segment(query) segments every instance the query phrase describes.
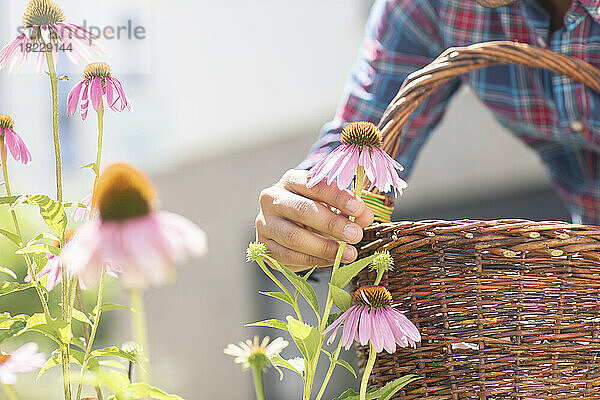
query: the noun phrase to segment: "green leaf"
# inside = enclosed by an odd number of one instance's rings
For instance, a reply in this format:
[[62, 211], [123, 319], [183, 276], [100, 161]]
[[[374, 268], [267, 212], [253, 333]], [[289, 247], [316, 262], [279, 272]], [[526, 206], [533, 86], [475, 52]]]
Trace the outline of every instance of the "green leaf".
[[149, 398], [157, 400], [179, 400], [183, 399], [179, 396], [167, 394], [167, 393], [155, 387], [151, 387], [147, 384], [141, 383], [135, 383], [130, 385], [125, 389], [115, 394], [115, 400], [133, 400], [144, 399]]
[[284, 359], [279, 355], [270, 358], [270, 362], [274, 367], [280, 374], [280, 380], [284, 379], [283, 378], [283, 373], [280, 368], [285, 368], [294, 372], [298, 374], [303, 380], [303, 371], [300, 371], [295, 367], [288, 361]]
[[[384, 387], [372, 390], [367, 393], [366, 398], [368, 400], [389, 400], [401, 389], [412, 382], [421, 378], [415, 375], [407, 375], [387, 383]], [[333, 400], [359, 400], [360, 397], [358, 393], [351, 389], [349, 389]]]
[[332, 284], [340, 288], [346, 287], [354, 277], [370, 264], [373, 259], [378, 255], [374, 254], [370, 256], [362, 259], [355, 262], [342, 267], [336, 271], [331, 280]]
[[129, 353], [128, 353], [117, 347], [113, 346], [95, 350], [91, 352], [91, 355], [95, 357], [108, 356], [113, 356], [123, 358], [131, 362], [138, 364], [136, 357]]
[[8, 268], [4, 267], [0, 267], [0, 273], [4, 273], [8, 275], [14, 279], [18, 279], [16, 274], [15, 273], [15, 272]]
[[288, 326], [286, 322], [280, 320], [274, 319], [268, 319], [270, 320], [266, 320], [244, 325], [247, 327], [267, 327], [288, 331]]
[[[73, 307], [72, 310], [72, 316], [74, 319], [91, 326], [94, 324], [88, 319], [87, 315]], [[62, 303], [59, 303], [59, 305], [62, 309]]]
[[0, 316], [0, 344], [6, 342], [14, 337], [19, 335], [25, 331], [26, 323], [29, 318], [27, 315], [19, 315], [12, 318], [9, 313], [5, 313]]
[[[100, 306], [101, 311], [116, 310], [125, 310], [134, 311], [131, 307], [108, 302], [104, 303], [102, 303], [101, 308]], [[97, 310], [96, 306], [92, 312], [93, 315], [95, 315]]]
[[352, 296], [347, 292], [343, 289], [336, 286], [332, 284], [329, 284], [330, 291], [334, 303], [340, 310], [345, 311], [351, 307], [352, 303]]
[[74, 207], [88, 209], [88, 205], [87, 207], [85, 204], [78, 202], [71, 202], [69, 203], [63, 203], [63, 207], [65, 208], [69, 208]]
[[56, 202], [46, 195], [31, 195], [26, 197], [26, 202], [31, 205], [37, 206], [43, 219], [58, 236], [62, 238], [64, 234], [67, 224], [67, 218], [64, 207], [60, 202]]
[[406, 375], [406, 376], [396, 379], [388, 383], [383, 387], [374, 392], [375, 398], [381, 400], [389, 400], [401, 389], [412, 382], [421, 378], [416, 375]]
[[48, 321], [44, 313], [37, 314], [34, 314], [27, 322], [26, 331], [34, 331], [44, 335], [55, 341], [60, 346], [68, 345], [71, 339], [72, 334], [70, 325], [65, 321], [58, 319], [51, 319]]
[[90, 163], [81, 167], [81, 169], [89, 168], [93, 170], [97, 175], [98, 173], [98, 169], [96, 163]]
[[[58, 350], [54, 350], [50, 357], [42, 368], [39, 372], [37, 376], [36, 381], [49, 370], [54, 367], [62, 364], [62, 353], [60, 349], [56, 349]], [[79, 365], [81, 368], [84, 356], [84, 353], [71, 349], [70, 362]]]
[[315, 292], [311, 285], [308, 282], [286, 267], [282, 265], [272, 258], [267, 256], [267, 258], [280, 268], [279, 269], [286, 277], [295, 287], [305, 299], [314, 311], [318, 319], [320, 320], [320, 312], [318, 300]]
[[110, 360], [103, 360], [99, 361], [99, 365], [105, 367], [118, 369], [125, 372], [128, 370], [128, 366], [126, 366], [122, 363], [119, 361], [112, 359], [108, 359]]
[[[90, 374], [87, 374], [84, 378], [84, 384], [92, 386], [99, 386], [107, 388], [112, 392], [118, 393], [128, 388], [131, 384], [126, 374], [109, 368], [100, 368], [98, 369], [92, 369]], [[122, 398], [114, 397], [120, 399]]]
[[291, 298], [288, 294], [281, 292], [259, 292], [260, 294], [280, 300], [292, 306], [294, 305], [294, 299]]
[[4, 236], [8, 239], [10, 240], [18, 246], [22, 245], [21, 244], [21, 241], [19, 236], [13, 233], [3, 229], [0, 229], [0, 234]]
[[10, 205], [16, 202], [19, 198], [19, 196], [12, 196], [8, 197], [0, 197], [0, 205], [8, 204]]
[[294, 341], [302, 354], [309, 364], [313, 365], [317, 362], [321, 345], [321, 334], [317, 328], [303, 323], [290, 316], [287, 317], [288, 325], [288, 330]]
[[36, 284], [32, 282], [23, 284], [17, 282], [13, 282], [5, 281], [0, 284], [0, 296], [2, 296], [10, 294], [16, 292], [23, 291], [36, 286]]
[[58, 237], [50, 233], [45, 233], [45, 232], [39, 234], [28, 242], [27, 245], [28, 246], [33, 244], [44, 239], [52, 241], [59, 241]]
[[60, 255], [60, 249], [54, 246], [46, 244], [37, 244], [28, 246], [15, 251], [15, 254], [21, 255], [24, 254], [52, 254], [56, 256]]
[[354, 378], [357, 378], [357, 375], [354, 369], [347, 361], [343, 360], [337, 360], [336, 363], [340, 365], [346, 369], [351, 373], [353, 374]]

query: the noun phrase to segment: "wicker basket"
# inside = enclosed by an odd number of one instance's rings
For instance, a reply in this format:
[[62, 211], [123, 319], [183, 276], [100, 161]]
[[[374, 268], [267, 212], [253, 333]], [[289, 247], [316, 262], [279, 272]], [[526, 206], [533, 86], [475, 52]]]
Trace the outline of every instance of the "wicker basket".
[[[415, 373], [424, 378], [397, 394], [396, 399], [600, 399], [600, 227], [578, 225], [562, 222], [537, 222], [522, 220], [477, 221], [476, 220], [384, 223], [367, 228], [359, 250], [363, 256], [378, 250], [390, 250], [396, 262], [395, 270], [384, 277], [383, 283], [391, 292], [397, 305], [421, 330], [423, 340], [417, 349], [403, 349], [392, 355], [381, 353], [375, 366], [371, 383], [379, 385], [404, 374]], [[589, 86], [600, 94], [600, 71], [586, 62], [543, 49], [510, 42], [492, 42], [465, 47], [449, 49], [431, 64], [410, 76], [387, 110], [381, 122], [385, 149], [394, 154], [402, 125], [423, 99], [439, 86], [456, 75], [490, 65], [515, 63], [544, 68], [566, 75]], [[372, 284], [375, 275], [365, 271], [355, 279], [354, 285]], [[358, 348], [363, 363], [367, 356], [367, 348]]]

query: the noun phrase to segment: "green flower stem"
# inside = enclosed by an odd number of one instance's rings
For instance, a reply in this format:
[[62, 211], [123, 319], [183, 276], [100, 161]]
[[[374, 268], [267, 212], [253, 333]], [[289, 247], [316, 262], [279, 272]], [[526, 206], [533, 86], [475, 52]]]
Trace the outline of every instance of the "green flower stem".
[[90, 210], [90, 217], [92, 217], [95, 209], [97, 199], [96, 194], [96, 190], [99, 178], [100, 172], [100, 167], [102, 150], [103, 140], [103, 127], [104, 123], [103, 119], [104, 113], [103, 103], [101, 102], [100, 108], [98, 110], [98, 136], [97, 155], [95, 167], [95, 178], [93, 186], [91, 207]]
[[[25, 254], [24, 256], [29, 274], [32, 278], [32, 281], [36, 283], [35, 287], [43, 309], [47, 319], [51, 318], [49, 307], [42, 291], [38, 284], [37, 276], [34, 268], [28, 255]], [[0, 133], [0, 156], [2, 167], [6, 193], [8, 197], [12, 196], [9, 179], [7, 163], [7, 157], [5, 143], [5, 135]], [[11, 209], [10, 211], [17, 235], [20, 241], [19, 246], [22, 249], [24, 242], [15, 209]]]
[[[332, 294], [330, 289], [328, 292], [327, 300], [324, 312], [319, 329], [322, 333], [324, 331], [327, 325], [328, 320], [333, 304], [333, 299]], [[362, 190], [364, 186], [364, 168], [359, 165], [357, 169], [355, 182], [354, 187], [354, 192], [357, 197], [360, 198], [362, 193]], [[340, 266], [343, 252], [347, 244], [346, 242], [340, 242], [332, 270], [331, 277], [336, 273]], [[348, 218], [354, 223], [355, 219], [353, 216]]]
[[[58, 80], [52, 52], [46, 52], [46, 58], [50, 76], [52, 95], [52, 107], [53, 135], [55, 154], [56, 184], [57, 201], [62, 203], [63, 199], [62, 186], [62, 166], [60, 145], [59, 128], [58, 86]], [[70, 344], [68, 343], [63, 347], [62, 362], [65, 397], [66, 400], [71, 400], [71, 386], [69, 362], [70, 358]], [[68, 295], [67, 288], [68, 278], [65, 267], [62, 270], [62, 304], [68, 305]], [[70, 313], [65, 305], [62, 311], [62, 318], [66, 322]], [[64, 244], [64, 236], [61, 240], [61, 245]]]
[[[86, 349], [81, 369], [79, 382], [77, 392], [76, 400], [80, 400], [81, 397], [82, 387], [85, 372], [89, 360], [96, 334], [99, 324], [101, 314], [101, 310], [103, 298], [103, 294], [105, 275], [105, 268], [103, 268], [101, 274], [99, 286], [97, 299], [96, 310], [92, 327], [91, 333], [89, 339], [86, 344]], [[96, 387], [96, 391], [100, 390]]]
[[[303, 397], [303, 400], [310, 400], [310, 396], [311, 396], [314, 379], [316, 372], [316, 362], [314, 368], [309, 369], [305, 367], [305, 371], [307, 371], [307, 376], [305, 381]], [[305, 365], [307, 365], [306, 361], [305, 360]]]
[[369, 357], [363, 373], [360, 390], [360, 400], [366, 400], [366, 395], [367, 391], [368, 381], [374, 366], [376, 360], [377, 354], [372, 346], [369, 342], [370, 351], [369, 352]]
[[3, 389], [6, 395], [8, 400], [18, 400], [18, 397], [13, 385], [2, 384]]
[[[264, 260], [257, 260], [257, 262], [263, 271], [280, 289], [292, 299], [294, 298], [284, 285], [276, 278], [269, 267], [265, 264]], [[295, 311], [300, 322], [303, 322], [299, 307], [295, 301], [292, 305]], [[264, 257], [268, 259], [271, 257]]]
[[315, 400], [320, 400], [324, 394], [325, 391], [333, 372], [340, 354], [342, 346], [342, 339], [341, 337], [339, 343], [333, 355], [333, 359], [327, 372], [323, 382], [317, 396]]
[[260, 368], [254, 367], [253, 368], [253, 372], [255, 391], [257, 400], [265, 400], [265, 398], [262, 379], [262, 372]]
[[380, 283], [383, 277], [385, 271], [383, 270], [378, 270], [377, 273], [376, 279], [374, 283], [375, 286], [378, 286]]
[[46, 52], [46, 58], [50, 77], [52, 93], [53, 116], [53, 135], [55, 152], [57, 197], [57, 201], [62, 202], [62, 168], [60, 144], [59, 131], [59, 125], [58, 121], [59, 117], [58, 98], [58, 80], [55, 66], [52, 54], [52, 52]]
[[[85, 304], [84, 303], [81, 288], [77, 280], [76, 292], [76, 296], [79, 309], [81, 311], [85, 314], [86, 312]], [[90, 342], [90, 329], [88, 324], [82, 324], [83, 332], [84, 337], [86, 345]], [[97, 398], [99, 400], [103, 400], [102, 392], [100, 386], [95, 387]], [[131, 361], [130, 364], [131, 366]], [[81, 380], [80, 383], [81, 385]], [[79, 393], [78, 396], [79, 398]]]
[[140, 371], [141, 379], [142, 383], [149, 384], [149, 364], [147, 355], [148, 353], [148, 346], [145, 314], [143, 300], [141, 292], [138, 290], [130, 290], [130, 296], [131, 306], [133, 310], [133, 334], [135, 342], [141, 347], [141, 353], [138, 357], [138, 362], [141, 366]]

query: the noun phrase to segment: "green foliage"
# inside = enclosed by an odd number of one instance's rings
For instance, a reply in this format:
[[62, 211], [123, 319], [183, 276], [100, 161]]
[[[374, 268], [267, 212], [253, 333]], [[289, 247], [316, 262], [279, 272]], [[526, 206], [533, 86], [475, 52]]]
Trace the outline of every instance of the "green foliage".
[[340, 365], [350, 372], [357, 379], [357, 375], [354, 369], [349, 363], [344, 360], [335, 360], [332, 354], [327, 351], [323, 349], [321, 351], [328, 356], [330, 363], [337, 365]]
[[64, 207], [60, 202], [56, 202], [46, 195], [30, 195], [25, 197], [24, 202], [31, 205], [37, 206], [43, 219], [46, 223], [59, 237], [63, 238], [67, 224], [67, 216]]
[[142, 368], [141, 364], [139, 364], [137, 358], [133, 355], [117, 347], [112, 346], [92, 351], [91, 354], [93, 357], [112, 356], [119, 357], [127, 360], [133, 363], [137, 364]]
[[282, 301], [292, 306], [294, 306], [295, 302], [295, 300], [290, 296], [286, 293], [280, 292], [258, 292], [261, 294], [265, 296], [274, 298]]
[[292, 371], [296, 373], [303, 379], [304, 377], [303, 371], [298, 370], [294, 365], [287, 360], [283, 359], [281, 356], [277, 355], [269, 359], [273, 366], [280, 374], [280, 380], [284, 379], [283, 378], [283, 372], [280, 368], [285, 368]]
[[318, 300], [315, 292], [311, 285], [307, 281], [306, 279], [300, 277], [289, 269], [270, 257], [265, 257], [274, 263], [284, 275], [288, 280], [298, 291], [310, 305], [318, 319], [320, 320], [320, 312]]
[[[47, 361], [45, 365], [42, 367], [37, 376], [36, 381], [50, 369], [56, 366], [61, 365], [62, 361], [62, 351], [58, 349], [54, 350], [50, 357]], [[73, 349], [71, 349], [70, 354], [70, 363], [75, 363], [81, 367], [83, 362], [84, 353]]]
[[13, 233], [3, 229], [0, 229], [0, 234], [4, 236], [10, 240], [18, 246], [19, 246], [21, 242], [19, 236]]
[[352, 303], [352, 297], [347, 291], [332, 284], [329, 284], [330, 291], [334, 303], [340, 310], [345, 311], [351, 307]]
[[32, 288], [36, 286], [36, 284], [32, 282], [23, 284], [16, 282], [5, 281], [0, 284], [0, 296], [2, 296], [17, 292], [26, 290]]
[[322, 338], [319, 330], [315, 327], [308, 325], [297, 320], [290, 316], [287, 317], [288, 325], [288, 330], [291, 336], [307, 363], [313, 366], [317, 364], [322, 342]]
[[42, 313], [38, 314], [35, 314], [28, 319], [26, 327], [26, 331], [32, 331], [40, 333], [48, 337], [54, 341], [60, 346], [63, 347], [69, 344], [72, 336], [71, 326], [66, 322], [60, 319], [49, 319]]
[[30, 254], [51, 254], [57, 256], [60, 254], [60, 249], [54, 246], [46, 244], [36, 244], [29, 246], [25, 247], [16, 251], [15, 254], [21, 255]]
[[167, 394], [167, 393], [155, 387], [152, 387], [146, 384], [140, 383], [131, 384], [126, 388], [117, 393], [109, 399], [120, 400], [131, 400], [146, 399], [148, 398], [158, 400], [179, 400], [183, 399], [180, 396]]
[[[420, 379], [420, 377], [413, 375], [407, 375], [387, 383], [384, 387], [372, 390], [367, 392], [366, 399], [369, 400], [389, 400], [400, 390], [407, 385], [416, 380]], [[359, 400], [360, 398], [359, 394], [351, 389], [349, 389], [333, 400]]]
[[274, 319], [268, 319], [270, 320], [266, 320], [249, 324], [246, 324], [246, 327], [267, 327], [288, 331], [288, 324], [285, 322], [280, 320]]
[[355, 262], [342, 267], [338, 269], [332, 278], [331, 283], [339, 288], [343, 288], [347, 286], [353, 278], [371, 263], [373, 259], [378, 256], [378, 254], [374, 254], [370, 256], [362, 259]]

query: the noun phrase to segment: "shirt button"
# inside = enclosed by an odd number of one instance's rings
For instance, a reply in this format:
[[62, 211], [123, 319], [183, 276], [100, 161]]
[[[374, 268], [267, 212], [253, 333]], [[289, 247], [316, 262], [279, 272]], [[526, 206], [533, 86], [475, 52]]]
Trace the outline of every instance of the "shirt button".
[[545, 41], [542, 37], [538, 37], [537, 40], [538, 45], [541, 47], [545, 47], [547, 46], [546, 39]]
[[576, 132], [580, 132], [583, 131], [584, 127], [584, 125], [581, 121], [577, 120], [573, 120], [572, 122], [571, 120], [570, 127], [571, 129]]

